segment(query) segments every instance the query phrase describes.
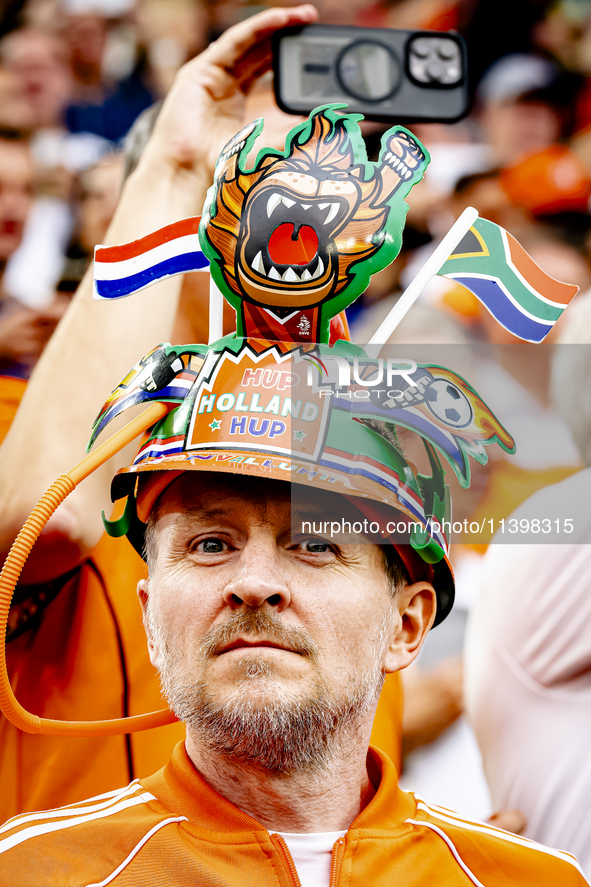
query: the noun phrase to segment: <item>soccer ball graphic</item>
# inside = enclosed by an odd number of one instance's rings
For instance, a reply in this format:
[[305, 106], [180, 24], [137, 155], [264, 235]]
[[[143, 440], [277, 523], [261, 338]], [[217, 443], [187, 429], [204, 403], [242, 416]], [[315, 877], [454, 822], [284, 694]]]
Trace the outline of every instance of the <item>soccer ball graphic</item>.
[[425, 392], [425, 400], [429, 409], [436, 418], [448, 425], [458, 428], [467, 426], [472, 420], [473, 414], [471, 405], [468, 399], [457, 386], [445, 379], [435, 379], [428, 387]]

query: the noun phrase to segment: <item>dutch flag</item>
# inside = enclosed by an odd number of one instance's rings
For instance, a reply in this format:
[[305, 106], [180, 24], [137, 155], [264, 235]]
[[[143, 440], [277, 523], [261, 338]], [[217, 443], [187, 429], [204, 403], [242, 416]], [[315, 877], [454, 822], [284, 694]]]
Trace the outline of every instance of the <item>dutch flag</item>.
[[131, 243], [115, 246], [96, 245], [94, 257], [94, 278], [93, 297], [98, 300], [110, 300], [125, 297], [170, 276], [192, 271], [208, 270], [209, 262], [200, 248], [198, 234], [200, 220], [198, 216], [176, 222]]

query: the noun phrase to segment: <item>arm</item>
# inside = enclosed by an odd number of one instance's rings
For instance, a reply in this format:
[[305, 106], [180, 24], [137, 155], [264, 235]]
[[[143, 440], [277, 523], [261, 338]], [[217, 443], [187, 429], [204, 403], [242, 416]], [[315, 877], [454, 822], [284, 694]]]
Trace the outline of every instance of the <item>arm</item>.
[[[182, 278], [174, 278], [118, 303], [106, 305], [92, 300], [92, 277], [89, 271], [37, 366], [14, 423], [4, 443], [0, 463], [0, 549], [4, 554], [40, 495], [60, 475], [83, 457], [92, 422], [107, 395], [137, 360], [160, 341], [171, 338]], [[128, 242], [181, 218], [200, 213], [220, 148], [243, 124], [245, 97], [255, 80], [271, 66], [270, 38], [275, 29], [316, 20], [316, 9], [306, 5], [290, 9], [272, 9], [236, 25], [181, 69], [165, 102], [139, 164], [125, 184], [121, 199], [105, 240], [109, 244]], [[102, 533], [101, 509], [110, 510], [109, 483], [118, 465], [109, 463], [84, 482], [55, 514], [33, 552], [22, 579], [26, 582], [41, 582], [60, 575], [81, 561], [98, 541]]]

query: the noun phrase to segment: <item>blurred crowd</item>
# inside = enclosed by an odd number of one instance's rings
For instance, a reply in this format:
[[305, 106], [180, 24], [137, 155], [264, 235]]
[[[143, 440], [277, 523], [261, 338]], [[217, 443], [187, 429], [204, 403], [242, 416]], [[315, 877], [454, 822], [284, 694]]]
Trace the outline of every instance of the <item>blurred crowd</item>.
[[[125, 138], [138, 116], [165, 96], [178, 69], [230, 25], [271, 4], [185, 0], [13, 0], [7, 4], [0, 26], [0, 96], [2, 316], [0, 365], [9, 375], [24, 378], [84, 273], [95, 244], [101, 241], [117, 203]], [[352, 309], [350, 319], [359, 340], [370, 334], [429, 251], [467, 204], [513, 233], [537, 261], [543, 255], [547, 272], [588, 289], [591, 228], [588, 206], [591, 191], [591, 6], [584, 0], [499, 3], [486, 0], [385, 0], [378, 2], [318, 2], [321, 22], [397, 28], [456, 29], [468, 40], [472, 113], [458, 125], [423, 124], [412, 127], [431, 152], [432, 161], [425, 181], [412, 193], [402, 255], [394, 265], [376, 277], [363, 299]], [[471, 339], [495, 340], [499, 332], [465, 289], [441, 284], [426, 296]], [[253, 114], [277, 115], [269, 88], [252, 99]], [[277, 121], [276, 143], [289, 126], [290, 118]], [[368, 125], [368, 142], [375, 145], [376, 126]]]
[[[274, 3], [229, 0], [7, 0], [0, 23], [0, 441], [5, 437], [32, 371], [84, 275], [97, 245], [103, 241], [117, 205], [124, 173], [133, 166], [178, 70], [233, 24]], [[591, 325], [585, 312], [591, 288], [591, 0], [317, 0], [321, 23], [459, 31], [468, 44], [471, 108], [469, 115], [457, 124], [409, 124], [433, 158], [423, 183], [413, 189], [401, 256], [377, 276], [349, 315], [353, 341], [366, 342], [448, 229], [468, 205], [513, 234], [548, 275], [580, 286], [575, 333], [567, 311], [550, 336], [553, 341], [591, 342]], [[581, 440], [552, 400], [550, 349], [518, 344], [465, 288], [437, 277], [396, 332], [392, 343], [464, 346], [475, 375], [470, 381], [492, 406], [503, 391], [499, 417], [519, 441], [516, 458], [496, 458], [476, 473], [471, 496], [458, 501], [458, 516], [507, 517], [539, 489], [565, 481], [584, 467]], [[466, 627], [483, 576], [485, 544], [453, 548], [458, 588], [457, 610], [429, 641], [417, 666], [406, 675], [403, 738], [406, 785], [419, 788], [433, 800], [484, 818], [507, 799], [494, 792], [491, 800], [474, 735], [464, 718], [462, 654]], [[276, 109], [268, 76], [248, 98], [252, 117], [265, 116], [267, 143], [278, 147], [295, 120]], [[206, 337], [202, 284], [188, 276], [181, 297], [186, 312], [174, 329], [179, 341]], [[370, 152], [376, 148], [381, 127], [372, 122], [365, 131]], [[525, 827], [517, 815], [515, 829]]]
[[[165, 96], [177, 70], [228, 26], [261, 9], [265, 3], [184, 0], [14, 0], [6, 5], [0, 28], [0, 131], [2, 306], [0, 310], [0, 367], [8, 375], [24, 379], [83, 275], [95, 244], [101, 241], [117, 202], [125, 138], [138, 116]], [[500, 3], [487, 0], [383, 0], [374, 4], [353, 0], [344, 4], [326, 0], [318, 4], [321, 22], [404, 28], [456, 29], [468, 40], [472, 113], [456, 125], [422, 124], [413, 128], [431, 152], [432, 162], [425, 181], [412, 193], [402, 255], [395, 265], [378, 275], [349, 318], [358, 339], [368, 337], [434, 244], [468, 204], [513, 233], [537, 260], [542, 254], [547, 272], [588, 289], [591, 227], [588, 206], [591, 191], [591, 7], [583, 0]], [[467, 339], [498, 340], [498, 330], [465, 289], [440, 283], [427, 293], [426, 300], [445, 313]], [[275, 142], [279, 142], [291, 122], [275, 110], [269, 88], [252, 98], [253, 112], [277, 120]], [[375, 124], [368, 127], [369, 144], [375, 144]]]

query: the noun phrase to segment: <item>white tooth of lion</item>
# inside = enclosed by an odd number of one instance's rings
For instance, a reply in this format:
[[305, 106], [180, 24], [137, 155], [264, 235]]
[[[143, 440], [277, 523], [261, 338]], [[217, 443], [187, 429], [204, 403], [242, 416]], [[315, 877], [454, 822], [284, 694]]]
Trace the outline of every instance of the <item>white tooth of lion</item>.
[[388, 161], [393, 157], [393, 154], [390, 150], [385, 156], [385, 160]]
[[334, 219], [338, 212], [339, 208], [339, 203], [333, 203], [329, 205], [331, 206], [330, 210], [324, 222], [324, 226], [330, 222]]
[[404, 176], [407, 181], [412, 175], [412, 171], [407, 169]]
[[397, 170], [398, 167], [400, 163], [400, 160], [392, 155], [393, 157], [391, 164], [390, 164], [393, 170]]
[[278, 205], [282, 200], [282, 196], [274, 192], [269, 198], [267, 205], [267, 213], [269, 219]]
[[310, 208], [311, 208], [312, 205], [310, 204], [301, 204], [302, 209], [306, 210]]
[[317, 268], [312, 276], [315, 278], [320, 277], [324, 272], [324, 265], [321, 258], [319, 256]]
[[275, 267], [272, 267], [269, 273], [269, 278], [276, 280], [281, 280], [282, 278], [280, 274], [278, 272]]
[[301, 275], [301, 279], [302, 281], [306, 281], [312, 279], [312, 276], [308, 270], [309, 269], [305, 269]]
[[319, 204], [318, 207], [321, 210], [328, 208], [329, 204], [330, 203], [322, 203], [324, 204]]
[[285, 205], [289, 208], [290, 208], [295, 205], [296, 201], [283, 196], [281, 199]]
[[266, 273], [261, 251], [259, 251], [255, 257], [251, 265], [252, 269], [266, 277]]
[[294, 271], [292, 267], [289, 267], [283, 275], [283, 280], [289, 282], [299, 281], [299, 277]]

